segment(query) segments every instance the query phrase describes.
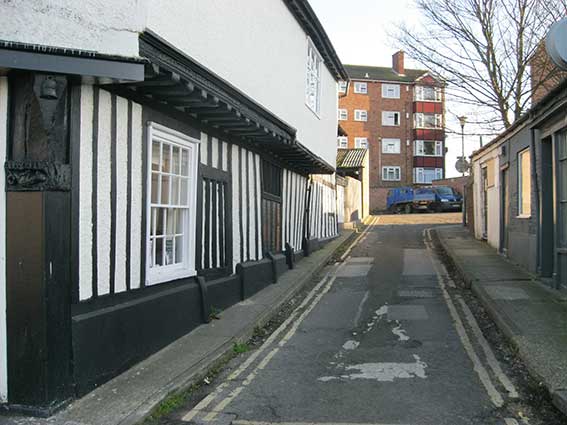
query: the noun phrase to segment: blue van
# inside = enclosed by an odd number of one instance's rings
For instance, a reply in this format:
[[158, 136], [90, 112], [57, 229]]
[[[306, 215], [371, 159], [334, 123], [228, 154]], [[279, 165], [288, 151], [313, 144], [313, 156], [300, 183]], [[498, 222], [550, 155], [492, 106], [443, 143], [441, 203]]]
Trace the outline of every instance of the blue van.
[[462, 196], [452, 188], [448, 186], [431, 186], [431, 187], [415, 188], [413, 198], [411, 209], [417, 211], [433, 211], [437, 212], [456, 211], [462, 211]]

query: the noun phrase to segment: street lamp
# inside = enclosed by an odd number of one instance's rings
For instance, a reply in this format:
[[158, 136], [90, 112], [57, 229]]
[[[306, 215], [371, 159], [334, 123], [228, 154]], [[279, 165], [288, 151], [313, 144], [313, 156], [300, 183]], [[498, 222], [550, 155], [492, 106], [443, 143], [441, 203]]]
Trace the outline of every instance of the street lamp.
[[[465, 163], [464, 142], [464, 128], [467, 118], [465, 115], [458, 117], [461, 126], [462, 146], [462, 156], [463, 166]], [[462, 171], [462, 175], [464, 178], [465, 172], [465, 167], [463, 167]]]

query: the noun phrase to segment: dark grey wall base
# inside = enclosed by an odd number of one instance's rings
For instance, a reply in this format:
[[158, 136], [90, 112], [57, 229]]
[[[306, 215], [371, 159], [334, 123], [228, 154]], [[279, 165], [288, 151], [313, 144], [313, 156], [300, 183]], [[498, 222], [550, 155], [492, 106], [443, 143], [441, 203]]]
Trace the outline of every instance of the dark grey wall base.
[[242, 300], [243, 300], [253, 295], [273, 282], [273, 278], [272, 261], [268, 259], [264, 259], [259, 261], [242, 263], [237, 265], [236, 269], [240, 279], [242, 291]]
[[202, 323], [201, 295], [198, 285], [191, 279], [185, 284], [131, 301], [115, 305], [95, 311], [73, 316], [72, 320], [74, 375], [77, 395], [82, 395], [175, 340], [184, 335]]
[[308, 256], [312, 253], [316, 251], [321, 248], [320, 240], [318, 239], [305, 239], [304, 242], [304, 256]]
[[238, 275], [233, 275], [231, 276], [214, 280], [206, 283], [208, 294], [208, 298], [211, 310], [213, 313], [219, 310], [223, 310], [241, 301], [241, 290], [240, 279]]
[[20, 414], [34, 417], [47, 418], [53, 415], [60, 410], [70, 403], [73, 400], [70, 399], [54, 403], [47, 406], [31, 406], [20, 404], [6, 404], [0, 405], [0, 415], [4, 412], [8, 414]]

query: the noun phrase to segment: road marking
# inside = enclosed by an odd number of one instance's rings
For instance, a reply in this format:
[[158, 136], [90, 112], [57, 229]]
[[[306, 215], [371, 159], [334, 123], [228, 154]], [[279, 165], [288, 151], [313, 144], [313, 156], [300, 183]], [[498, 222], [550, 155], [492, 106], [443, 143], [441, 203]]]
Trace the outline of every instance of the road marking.
[[264, 368], [275, 355], [281, 347], [283, 347], [293, 336], [296, 332], [298, 328], [305, 318], [314, 308], [318, 304], [320, 300], [330, 289], [336, 279], [336, 276], [332, 276], [319, 294], [315, 298], [313, 301], [294, 322], [290, 329], [279, 342], [277, 347], [272, 350], [262, 361], [260, 364], [253, 369], [242, 384], [234, 390], [225, 398], [220, 401], [204, 418], [205, 421], [211, 421], [215, 419], [218, 413], [221, 413], [240, 393], [243, 389], [253, 381], [259, 371]]
[[382, 216], [374, 216], [371, 221], [361, 234], [357, 237], [345, 252], [341, 255], [340, 260], [340, 261], [344, 261], [344, 259], [348, 256], [350, 252], [363, 236], [367, 234], [370, 228], [375, 225], [380, 221], [381, 217]]
[[355, 329], [358, 325], [359, 321], [362, 314], [364, 305], [366, 302], [369, 296], [369, 291], [366, 291], [364, 296], [359, 305], [353, 322]]
[[469, 308], [464, 301], [461, 296], [457, 295], [457, 299], [461, 306], [467, 320], [473, 332], [484, 352], [489, 366], [507, 391], [510, 398], [518, 398], [519, 396], [515, 387], [508, 377], [503, 372], [493, 352], [483, 334], [477, 322]]
[[[206, 410], [213, 401], [222, 394], [224, 390], [244, 372], [276, 339], [292, 322], [303, 308], [314, 298], [313, 304], [299, 316], [298, 320], [301, 322], [307, 313], [311, 311], [321, 298], [330, 288], [336, 277], [332, 277], [324, 288], [322, 293], [317, 295], [317, 293], [327, 280], [331, 274], [340, 270], [345, 263], [341, 263], [338, 267], [329, 271], [323, 278], [309, 293], [302, 302], [290, 315], [250, 357], [231, 374], [228, 377], [226, 381], [221, 384], [211, 393], [202, 400], [190, 411], [181, 419], [184, 421], [190, 421], [198, 414]], [[340, 259], [344, 260], [360, 239], [369, 232], [374, 223], [378, 222], [380, 217], [375, 216], [364, 230], [350, 245]], [[212, 416], [212, 420], [218, 413], [218, 408], [221, 403], [226, 403], [225, 408], [242, 390], [244, 386], [240, 386], [238, 391], [234, 390], [224, 399], [206, 417]], [[269, 361], [278, 351], [280, 347], [276, 347], [259, 363], [265, 367]], [[295, 332], [300, 323], [293, 325], [291, 330], [281, 339], [287, 341], [292, 336], [291, 331]], [[260, 365], [249, 374], [244, 382], [252, 379]], [[281, 340], [279, 346], [282, 347]]]
[[438, 282], [452, 318], [464, 349], [473, 363], [474, 369], [488, 394], [493, 404], [498, 407], [502, 407], [504, 403], [503, 398], [494, 385], [491, 380], [487, 370], [483, 365], [475, 351], [470, 339], [466, 331], [463, 323], [439, 273], [430, 243], [431, 239], [430, 234], [430, 229], [423, 230], [424, 240], [433, 264], [438, 276]]

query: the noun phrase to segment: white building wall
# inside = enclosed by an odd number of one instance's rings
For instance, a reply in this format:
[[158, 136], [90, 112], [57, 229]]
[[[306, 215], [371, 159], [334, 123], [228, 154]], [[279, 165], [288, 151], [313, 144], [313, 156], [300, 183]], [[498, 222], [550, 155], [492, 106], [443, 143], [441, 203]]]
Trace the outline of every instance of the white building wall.
[[298, 130], [297, 136], [298, 140], [330, 164], [334, 164], [336, 155], [336, 144], [328, 142], [336, 139], [338, 97], [335, 80], [326, 67], [322, 65], [321, 80], [321, 110], [319, 118], [305, 105], [306, 74], [308, 41], [306, 35], [282, 0], [248, 0], [244, 3], [222, 0], [192, 1], [183, 3], [183, 8], [176, 0], [155, 0], [149, 3], [147, 27], [209, 69], [235, 86], [283, 120]]
[[[6, 269], [5, 265], [6, 253], [5, 239], [6, 229], [6, 218], [5, 177], [4, 171], [0, 175], [0, 273], [0, 403], [6, 402], [8, 393], [7, 353], [6, 301]], [[7, 77], [0, 77], [0, 158], [6, 159], [7, 131], [8, 103], [8, 81]]]
[[95, 51], [100, 53], [130, 56], [138, 56], [138, 34], [144, 27], [147, 0], [122, 0], [118, 1], [108, 0], [12, 0], [0, 2], [0, 14], [2, 18], [0, 28], [0, 39], [17, 42]]

